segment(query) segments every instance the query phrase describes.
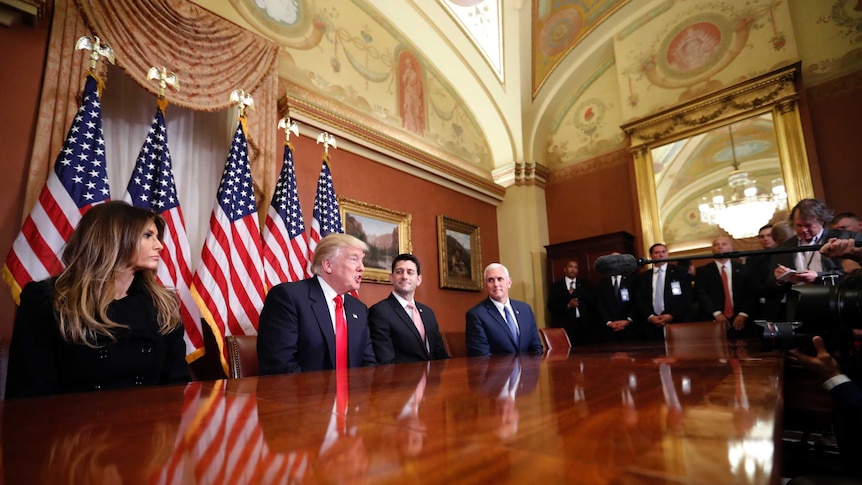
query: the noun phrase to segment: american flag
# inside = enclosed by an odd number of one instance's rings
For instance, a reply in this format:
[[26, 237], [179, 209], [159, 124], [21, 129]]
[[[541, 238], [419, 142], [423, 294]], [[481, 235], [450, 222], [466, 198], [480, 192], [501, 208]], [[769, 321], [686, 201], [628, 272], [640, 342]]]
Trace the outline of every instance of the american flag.
[[225, 353], [224, 337], [228, 335], [256, 335], [259, 315], [262, 308], [265, 294], [260, 231], [243, 121], [237, 127], [217, 193], [217, 199], [210, 218], [210, 230], [206, 238], [193, 282], [192, 293], [198, 304], [217, 341], [224, 370], [227, 375], [227, 361]]
[[311, 275], [307, 270], [308, 262], [307, 257], [308, 249], [302, 213], [299, 202], [293, 158], [293, 145], [286, 142], [283, 165], [267, 215], [263, 231], [263, 243], [264, 265], [268, 288], [283, 282], [298, 281]]
[[168, 144], [167, 130], [162, 109], [158, 107], [151, 127], [138, 156], [135, 168], [128, 185], [124, 200], [134, 205], [154, 212], [162, 216], [166, 224], [164, 238], [164, 249], [161, 254], [161, 262], [157, 271], [158, 280], [165, 286], [176, 290], [180, 301], [180, 310], [185, 329], [186, 358], [189, 363], [203, 355], [204, 349], [200, 310], [192, 297], [189, 287], [192, 279], [189, 263], [190, 259], [190, 250], [182, 211], [178, 199]]
[[10, 286], [14, 300], [19, 304], [21, 290], [26, 283], [47, 278], [60, 272], [63, 268], [61, 254], [65, 244], [85, 212], [94, 205], [109, 200], [110, 192], [106, 168], [105, 144], [102, 130], [101, 107], [97, 90], [97, 80], [88, 75], [82, 95], [82, 102], [70, 128], [62, 148], [34, 207], [26, 219], [6, 259], [2, 272], [3, 278]]
[[314, 251], [321, 238], [331, 233], [344, 233], [340, 212], [328, 163], [328, 154], [323, 157], [322, 166], [318, 181], [317, 191], [313, 211], [313, 218], [309, 240], [309, 269], [313, 257]]

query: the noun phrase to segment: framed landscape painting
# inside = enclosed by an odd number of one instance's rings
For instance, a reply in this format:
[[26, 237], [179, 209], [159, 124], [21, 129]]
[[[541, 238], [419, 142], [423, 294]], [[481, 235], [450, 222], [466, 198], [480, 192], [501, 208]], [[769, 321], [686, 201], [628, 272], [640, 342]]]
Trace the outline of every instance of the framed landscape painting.
[[482, 265], [479, 227], [470, 223], [459, 221], [443, 215], [438, 215], [438, 234], [440, 281], [440, 287], [445, 288], [478, 291], [482, 289]]
[[410, 214], [392, 210], [379, 206], [339, 196], [338, 201], [345, 233], [352, 235], [368, 244], [369, 250], [363, 262], [365, 269], [363, 273], [363, 281], [388, 283], [391, 270], [391, 263], [398, 254], [412, 252], [411, 233], [410, 227], [412, 218]]

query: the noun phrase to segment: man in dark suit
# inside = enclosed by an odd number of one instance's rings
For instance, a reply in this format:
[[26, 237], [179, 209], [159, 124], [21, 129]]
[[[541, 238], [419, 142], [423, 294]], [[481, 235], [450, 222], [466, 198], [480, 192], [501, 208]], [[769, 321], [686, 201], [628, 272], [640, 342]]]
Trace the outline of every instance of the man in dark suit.
[[582, 278], [578, 278], [578, 261], [571, 260], [566, 262], [563, 272], [564, 277], [551, 285], [549, 289], [548, 308], [552, 315], [556, 326], [564, 328], [570, 340], [573, 345], [580, 345], [592, 343], [595, 339], [592, 322], [594, 309], [592, 292], [588, 282]]
[[[789, 290], [790, 284], [810, 284], [827, 282], [834, 277], [841, 277], [844, 273], [842, 259], [827, 257], [816, 251], [772, 255], [771, 264], [773, 274], [770, 282], [783, 285]], [[796, 234], [778, 247], [793, 247], [826, 244], [831, 238], [844, 239], [851, 238], [858, 242], [862, 242], [862, 234], [825, 228], [832, 220], [832, 212], [825, 204], [815, 199], [804, 199], [791, 209], [790, 218]]]
[[[706, 264], [696, 270], [695, 287], [700, 307], [700, 320], [713, 320], [724, 323], [729, 338], [754, 337], [759, 329], [750, 317], [757, 301], [756, 285], [749, 272], [748, 268], [727, 258], [715, 259], [713, 264]], [[712, 248], [714, 254], [732, 252], [733, 248], [730, 238], [723, 236], [713, 239]]]
[[374, 351], [379, 364], [415, 362], [450, 358], [444, 347], [434, 312], [428, 307], [414, 300], [415, 290], [421, 285], [420, 262], [415, 256], [408, 254], [400, 254], [393, 260], [390, 280], [393, 285], [393, 292], [385, 299], [369, 308], [368, 321]]
[[512, 282], [507, 268], [499, 263], [490, 263], [483, 272], [484, 286], [489, 296], [466, 313], [466, 321], [465, 338], [468, 356], [478, 356], [516, 354], [525, 353], [540, 354], [544, 351], [539, 337], [536, 322], [532, 309], [527, 303], [511, 300], [508, 295]]
[[[780, 319], [777, 313], [780, 296], [778, 291], [774, 284], [770, 284], [774, 268], [770, 267], [771, 255], [767, 254], [759, 254], [746, 257], [744, 263], [755, 285], [757, 296], [754, 312], [750, 317], [756, 319], [763, 319], [774, 321]], [[757, 237], [762, 249], [774, 249], [779, 245], [772, 237], [773, 224], [766, 224], [760, 228]]]
[[[667, 324], [687, 321], [691, 304], [694, 298], [694, 292], [689, 274], [681, 270], [676, 265], [670, 265], [665, 262], [653, 263], [652, 270], [644, 272], [637, 276], [635, 293], [637, 310], [640, 316], [640, 324], [642, 337], [647, 340], [660, 340], [664, 338], [664, 328]], [[657, 243], [650, 247], [650, 259], [666, 259], [668, 255], [667, 247], [663, 244]]]
[[603, 327], [601, 338], [606, 341], [619, 342], [637, 340], [636, 328], [632, 325], [634, 308], [632, 290], [634, 281], [629, 275], [611, 275], [601, 280], [598, 284], [596, 290], [596, 310], [598, 314], [598, 323]]
[[260, 317], [257, 344], [258, 356], [261, 375], [356, 367], [376, 364], [367, 322], [367, 307], [348, 293], [359, 289], [364, 267], [362, 261], [368, 248], [365, 243], [350, 235], [333, 233], [320, 240], [314, 254], [311, 271], [317, 276], [301, 281], [279, 284], [269, 290]]

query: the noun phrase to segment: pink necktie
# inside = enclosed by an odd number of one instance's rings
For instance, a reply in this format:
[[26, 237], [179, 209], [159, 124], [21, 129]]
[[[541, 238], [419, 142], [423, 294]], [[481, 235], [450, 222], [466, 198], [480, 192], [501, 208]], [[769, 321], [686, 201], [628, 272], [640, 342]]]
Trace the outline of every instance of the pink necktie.
[[348, 369], [348, 346], [347, 325], [344, 312], [343, 299], [342, 295], [338, 295], [334, 298], [335, 304], [335, 329], [336, 351], [336, 369]]
[[425, 338], [426, 338], [424, 325], [421, 319], [420, 313], [416, 307], [412, 303], [408, 303], [406, 307], [410, 310], [413, 322], [423, 342], [425, 342]]

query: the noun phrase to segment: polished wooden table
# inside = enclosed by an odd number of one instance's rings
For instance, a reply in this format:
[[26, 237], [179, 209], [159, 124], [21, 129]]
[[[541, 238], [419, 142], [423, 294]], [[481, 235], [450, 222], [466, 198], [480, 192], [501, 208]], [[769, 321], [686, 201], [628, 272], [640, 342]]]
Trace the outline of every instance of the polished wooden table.
[[3, 461], [5, 484], [32, 483], [214, 484], [269, 483], [671, 483], [778, 483], [783, 365], [780, 355], [754, 352], [749, 346], [734, 344], [718, 353], [710, 344], [701, 356], [687, 352], [677, 356], [653, 345], [630, 346], [625, 352], [583, 348], [570, 355], [476, 358], [353, 369], [343, 375], [325, 372], [193, 383], [186, 385], [8, 401], [4, 402]]

